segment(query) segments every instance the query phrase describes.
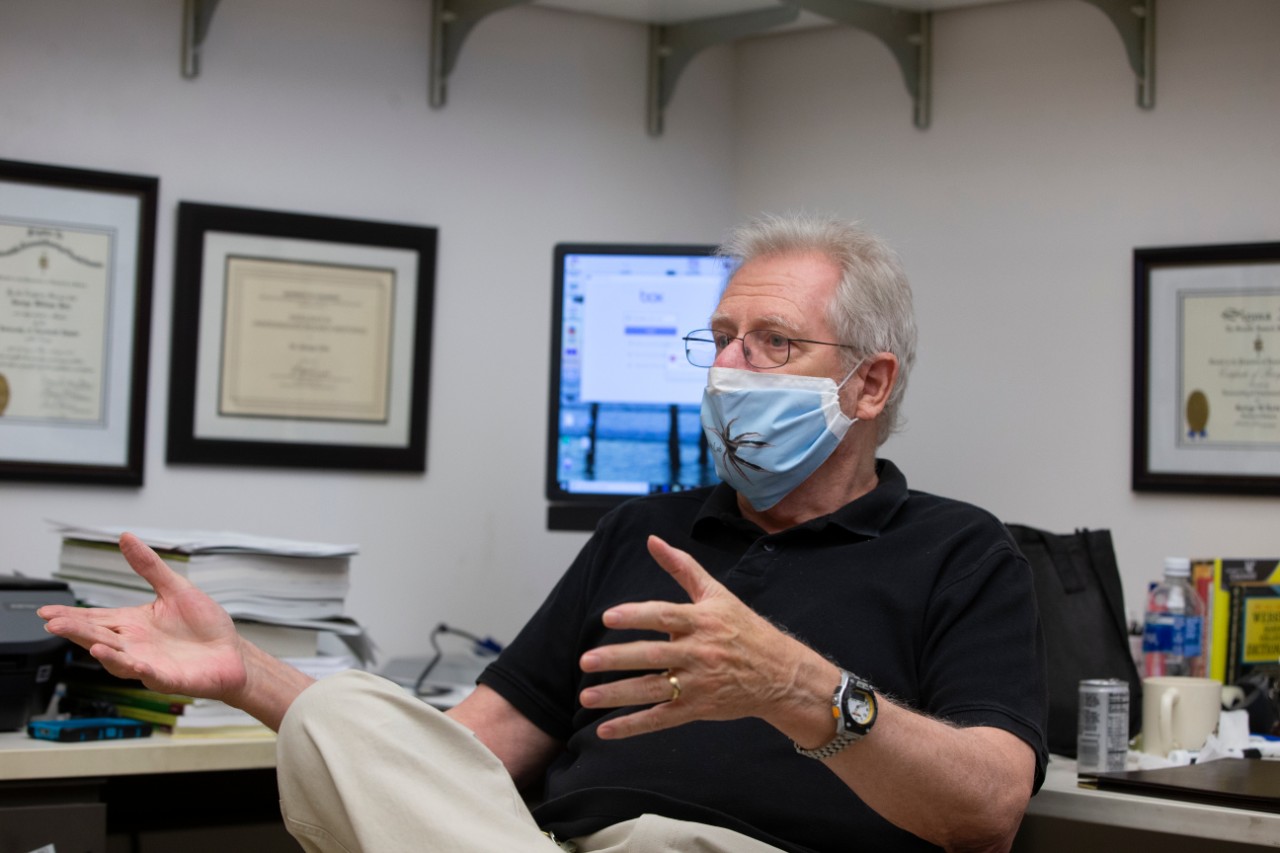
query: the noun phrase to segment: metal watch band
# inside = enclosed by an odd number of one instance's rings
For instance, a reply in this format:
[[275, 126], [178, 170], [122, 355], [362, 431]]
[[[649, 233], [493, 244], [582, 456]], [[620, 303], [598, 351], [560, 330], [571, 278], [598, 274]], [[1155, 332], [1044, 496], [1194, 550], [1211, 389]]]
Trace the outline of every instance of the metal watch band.
[[862, 736], [847, 732], [838, 734], [826, 744], [815, 749], [806, 749], [801, 747], [793, 741], [793, 745], [797, 753], [806, 757], [820, 760], [828, 758], [837, 754], [850, 744], [860, 739]]

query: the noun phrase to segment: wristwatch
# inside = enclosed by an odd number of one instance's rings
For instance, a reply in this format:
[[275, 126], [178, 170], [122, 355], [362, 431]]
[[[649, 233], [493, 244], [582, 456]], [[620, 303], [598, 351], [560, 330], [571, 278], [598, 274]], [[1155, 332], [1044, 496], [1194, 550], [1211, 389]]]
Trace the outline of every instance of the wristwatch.
[[847, 671], [841, 670], [841, 680], [833, 695], [831, 712], [836, 721], [836, 736], [824, 746], [807, 750], [792, 742], [798, 754], [815, 759], [825, 759], [835, 755], [847, 746], [868, 734], [875, 722], [878, 710], [875, 689], [869, 682]]

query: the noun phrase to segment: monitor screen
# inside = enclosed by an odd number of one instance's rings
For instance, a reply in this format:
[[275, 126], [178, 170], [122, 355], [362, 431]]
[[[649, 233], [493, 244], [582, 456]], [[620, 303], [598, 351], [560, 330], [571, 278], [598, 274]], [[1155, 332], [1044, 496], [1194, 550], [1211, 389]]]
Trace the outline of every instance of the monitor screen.
[[718, 482], [700, 425], [700, 406], [707, 370], [690, 365], [685, 357], [683, 335], [706, 326], [735, 262], [712, 254], [713, 246], [691, 245], [558, 244], [554, 249], [552, 342], [547, 467], [548, 528], [589, 531], [607, 510], [634, 496], [694, 488]]

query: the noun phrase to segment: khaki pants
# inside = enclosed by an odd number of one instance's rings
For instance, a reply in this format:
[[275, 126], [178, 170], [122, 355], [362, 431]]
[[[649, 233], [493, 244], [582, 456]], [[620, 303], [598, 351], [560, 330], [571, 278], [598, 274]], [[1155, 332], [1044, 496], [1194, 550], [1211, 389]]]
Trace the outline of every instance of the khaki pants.
[[[475, 851], [489, 853], [557, 853], [557, 845], [541, 832], [501, 762], [467, 729], [383, 678], [354, 671], [325, 678], [301, 693], [283, 720], [276, 747], [282, 812], [287, 829], [307, 851], [389, 853], [397, 851]], [[647, 815], [571, 841], [579, 853], [778, 853], [778, 849], [726, 829]]]

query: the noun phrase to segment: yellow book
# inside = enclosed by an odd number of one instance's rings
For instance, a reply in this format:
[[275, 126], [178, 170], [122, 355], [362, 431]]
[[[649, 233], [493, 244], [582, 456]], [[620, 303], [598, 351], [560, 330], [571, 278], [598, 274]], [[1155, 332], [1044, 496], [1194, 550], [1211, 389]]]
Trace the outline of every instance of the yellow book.
[[170, 732], [175, 736], [193, 734], [208, 736], [227, 736], [235, 734], [255, 733], [260, 729], [271, 731], [262, 724], [247, 714], [234, 709], [228, 709], [226, 713], [214, 715], [190, 716], [179, 714], [169, 714], [144, 708], [119, 705], [116, 710], [118, 715], [152, 723]]
[[1202, 566], [1212, 566], [1212, 583], [1205, 603], [1208, 623], [1207, 676], [1228, 684], [1234, 668], [1229, 665], [1229, 648], [1231, 644], [1233, 614], [1231, 589], [1236, 586], [1267, 586], [1280, 585], [1280, 559], [1271, 558], [1203, 558], [1192, 561], [1193, 579], [1198, 569], [1204, 573]]

